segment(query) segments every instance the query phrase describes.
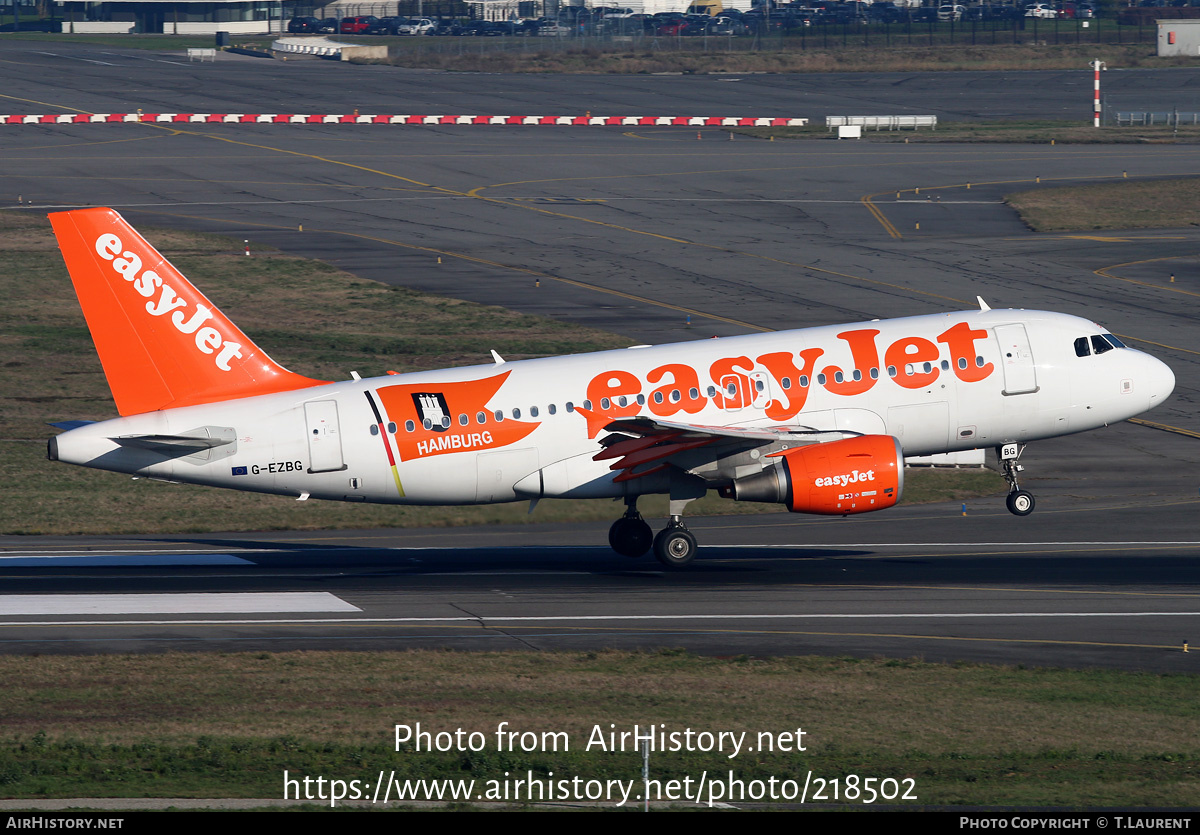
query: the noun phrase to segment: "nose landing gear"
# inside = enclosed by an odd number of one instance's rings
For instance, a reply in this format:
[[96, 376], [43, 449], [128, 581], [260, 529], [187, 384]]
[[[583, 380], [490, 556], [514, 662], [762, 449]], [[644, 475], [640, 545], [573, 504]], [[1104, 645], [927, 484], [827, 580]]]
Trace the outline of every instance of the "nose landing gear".
[[1018, 463], [1019, 459], [1025, 448], [1025, 444], [1009, 443], [996, 448], [1004, 477], [1009, 484], [1010, 490], [1006, 499], [1006, 506], [1011, 513], [1018, 516], [1026, 516], [1032, 513], [1035, 507], [1035, 500], [1032, 494], [1019, 488], [1017, 476], [1024, 468]]

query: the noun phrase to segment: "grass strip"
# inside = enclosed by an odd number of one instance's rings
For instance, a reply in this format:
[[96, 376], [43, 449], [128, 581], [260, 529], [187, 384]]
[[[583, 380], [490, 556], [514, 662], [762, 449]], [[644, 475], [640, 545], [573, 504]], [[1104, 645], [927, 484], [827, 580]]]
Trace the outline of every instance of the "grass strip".
[[1081, 230], [1155, 228], [1176, 228], [1200, 225], [1200, 178], [1154, 180], [1128, 180], [1084, 186], [1050, 187], [1007, 194], [1004, 199], [1031, 229], [1038, 232], [1056, 232]]
[[[1200, 125], [1181, 125], [1178, 130], [1164, 125], [1127, 127], [1103, 126], [1099, 128], [1077, 121], [1012, 121], [1008, 122], [940, 122], [936, 129], [877, 130], [864, 127], [861, 140], [843, 140], [882, 143], [927, 144], [931, 143], [978, 144], [1192, 144], [1200, 142]], [[732, 128], [731, 133], [771, 140], [817, 140], [836, 141], [838, 136], [819, 120], [805, 127]]]
[[[948, 26], [941, 25], [931, 44], [928, 29], [916, 24], [908, 34], [903, 26], [875, 27], [844, 38], [842, 27], [816, 27], [800, 36], [765, 38], [703, 38], [637, 37], [622, 41], [528, 38], [425, 38], [334, 35], [331, 39], [357, 44], [390, 46], [387, 62], [395, 66], [453, 71], [575, 74], [724, 73], [789, 73], [1086, 70], [1089, 60], [1103, 60], [1110, 68], [1158, 68], [1194, 65], [1192, 57], [1157, 57], [1153, 27], [1146, 27], [1145, 43], [1095, 43], [1097, 27], [1103, 30], [1103, 39], [1137, 39], [1136, 28], [1120, 27], [1108, 20], [1090, 22], [1089, 31], [1076, 33], [1074, 23], [1061, 26], [1060, 43], [1014, 43], [1012, 30], [983, 28], [972, 37], [970, 27], [957, 31], [957, 42], [951, 41]], [[5, 33], [5, 40], [46, 44], [65, 43], [168, 52], [214, 46], [212, 35], [114, 34]], [[266, 50], [278, 36], [238, 36], [236, 45]], [[1056, 39], [1052, 25], [1039, 34], [1039, 40]], [[1015, 38], [1033, 41], [1032, 29]], [[1065, 43], [1079, 34], [1080, 43]]]
[[[1200, 710], [1194, 676], [932, 664], [916, 660], [829, 658], [709, 658], [667, 648], [658, 652], [518, 653], [441, 652], [196, 654], [0, 657], [5, 732], [0, 742], [0, 790], [6, 797], [281, 797], [283, 773], [373, 781], [381, 769], [405, 778], [502, 779], [505, 773], [630, 780], [640, 775], [641, 755], [597, 747], [595, 734], [656, 725], [670, 731], [745, 732], [754, 752], [656, 752], [651, 759], [652, 777], [666, 780], [730, 772], [744, 779], [803, 779], [806, 772], [846, 785], [850, 775], [912, 779], [921, 805], [1181, 806], [1194, 803], [1200, 752]], [[418, 751], [409, 743], [396, 750], [394, 726], [418, 724], [427, 732], [479, 732], [482, 750]], [[530, 750], [500, 750], [495, 733], [503, 721], [511, 731], [532, 733]], [[766, 751], [764, 732], [777, 741], [802, 728], [805, 751]]]

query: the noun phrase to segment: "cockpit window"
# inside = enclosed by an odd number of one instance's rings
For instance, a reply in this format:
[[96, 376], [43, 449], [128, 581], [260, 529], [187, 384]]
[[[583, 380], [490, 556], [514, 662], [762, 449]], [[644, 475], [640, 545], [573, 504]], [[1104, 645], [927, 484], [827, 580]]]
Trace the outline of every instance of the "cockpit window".
[[1075, 340], [1074, 343], [1075, 352], [1078, 357], [1085, 357], [1091, 354], [1088, 337], [1080, 337]]
[[1115, 347], [1102, 336], [1100, 335], [1093, 335], [1091, 338], [1092, 346], [1095, 354], [1099, 355], [1111, 350]]
[[1110, 333], [1102, 334], [1106, 340], [1118, 348], [1126, 348], [1127, 346], [1116, 336]]

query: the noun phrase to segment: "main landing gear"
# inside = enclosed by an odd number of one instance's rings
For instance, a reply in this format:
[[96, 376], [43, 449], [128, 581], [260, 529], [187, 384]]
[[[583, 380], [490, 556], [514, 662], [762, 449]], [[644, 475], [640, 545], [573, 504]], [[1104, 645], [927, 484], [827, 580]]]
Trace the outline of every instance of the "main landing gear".
[[[625, 498], [626, 511], [623, 517], [615, 521], [609, 530], [609, 543], [615, 552], [634, 559], [642, 556], [652, 549], [659, 562], [669, 569], [680, 569], [689, 565], [695, 558], [698, 546], [695, 536], [689, 531], [683, 522], [681, 513], [672, 512], [667, 527], [655, 535], [636, 509], [637, 495]], [[682, 511], [682, 503], [678, 505], [673, 501], [672, 511]]]
[[637, 496], [626, 497], [626, 511], [623, 517], [615, 521], [609, 530], [609, 542], [612, 549], [622, 556], [638, 558], [644, 555], [651, 547], [655, 537], [649, 524], [645, 522], [636, 508]]
[[1025, 444], [1009, 443], [996, 448], [1003, 475], [1010, 487], [1006, 502], [1008, 510], [1016, 516], [1026, 516], [1032, 513], [1035, 507], [1035, 500], [1033, 494], [1020, 489], [1016, 475], [1024, 470], [1018, 461], [1025, 448]]

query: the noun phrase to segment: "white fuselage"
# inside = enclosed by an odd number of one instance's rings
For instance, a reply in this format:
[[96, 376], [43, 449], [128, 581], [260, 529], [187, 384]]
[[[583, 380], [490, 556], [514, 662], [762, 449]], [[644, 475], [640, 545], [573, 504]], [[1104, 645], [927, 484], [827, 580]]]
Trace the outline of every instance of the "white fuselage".
[[[667, 490], [661, 474], [614, 483], [610, 462], [594, 460], [609, 421], [635, 416], [703, 427], [806, 427], [823, 440], [860, 434], [896, 436], [906, 455], [923, 455], [1036, 440], [1093, 429], [1140, 414], [1163, 401], [1175, 385], [1170, 369], [1149, 355], [1123, 347], [1105, 348], [1102, 328], [1082, 318], [1038, 311], [992, 310], [913, 317], [354, 380], [281, 393], [135, 415], [73, 429], [52, 440], [52, 457], [72, 463], [170, 480], [321, 499], [422, 504], [483, 503], [546, 496], [606, 497]], [[220, 442], [186, 453], [118, 440], [148, 436], [207, 437]]]

